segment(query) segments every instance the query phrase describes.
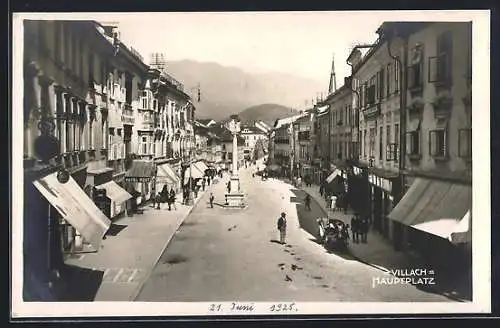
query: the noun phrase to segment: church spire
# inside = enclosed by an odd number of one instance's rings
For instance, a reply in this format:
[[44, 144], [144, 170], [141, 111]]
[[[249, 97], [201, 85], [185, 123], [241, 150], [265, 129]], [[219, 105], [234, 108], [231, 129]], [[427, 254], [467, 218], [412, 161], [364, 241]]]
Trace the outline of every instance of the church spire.
[[329, 94], [330, 94], [337, 90], [336, 82], [335, 67], [334, 59], [334, 55], [332, 55], [332, 63], [330, 79], [329, 88]]

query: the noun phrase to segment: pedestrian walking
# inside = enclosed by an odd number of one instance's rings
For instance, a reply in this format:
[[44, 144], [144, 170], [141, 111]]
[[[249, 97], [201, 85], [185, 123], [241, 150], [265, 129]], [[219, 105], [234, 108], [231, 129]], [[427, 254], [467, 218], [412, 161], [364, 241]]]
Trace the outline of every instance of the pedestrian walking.
[[351, 225], [352, 239], [354, 243], [359, 243], [359, 219], [357, 215], [357, 214], [351, 218]]
[[169, 210], [173, 209], [172, 208], [172, 206], [174, 210], [177, 210], [175, 202], [176, 200], [176, 194], [173, 188], [172, 188], [168, 196], [168, 200]]
[[307, 194], [304, 201], [305, 201], [305, 204], [306, 210], [311, 211], [311, 198], [309, 194]]
[[277, 227], [280, 233], [280, 243], [282, 244], [286, 244], [286, 232], [287, 226], [286, 215], [283, 211], [277, 222]]
[[157, 209], [159, 210], [161, 209], [160, 205], [161, 201], [161, 193], [157, 193], [156, 198]]
[[212, 192], [211, 191], [209, 199], [211, 209], [212, 207], [213, 209], [213, 206], [214, 196]]
[[231, 193], [231, 185], [230, 181], [228, 181], [227, 186], [227, 192], [230, 193]]
[[205, 191], [205, 187], [207, 182], [207, 177], [204, 177], [202, 181], [202, 190]]
[[367, 243], [367, 236], [369, 228], [369, 222], [367, 217], [363, 218], [360, 224], [361, 240], [362, 243]]
[[324, 188], [322, 184], [319, 189], [320, 196], [323, 197], [324, 193]]

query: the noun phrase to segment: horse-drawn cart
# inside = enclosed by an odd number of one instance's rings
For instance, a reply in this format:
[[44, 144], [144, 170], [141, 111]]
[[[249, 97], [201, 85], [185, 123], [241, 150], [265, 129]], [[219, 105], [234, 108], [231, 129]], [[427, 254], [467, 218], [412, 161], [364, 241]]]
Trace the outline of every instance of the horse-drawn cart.
[[346, 251], [348, 246], [349, 238], [349, 225], [340, 220], [326, 217], [322, 217], [317, 219], [318, 226], [319, 232], [319, 240], [326, 248]]

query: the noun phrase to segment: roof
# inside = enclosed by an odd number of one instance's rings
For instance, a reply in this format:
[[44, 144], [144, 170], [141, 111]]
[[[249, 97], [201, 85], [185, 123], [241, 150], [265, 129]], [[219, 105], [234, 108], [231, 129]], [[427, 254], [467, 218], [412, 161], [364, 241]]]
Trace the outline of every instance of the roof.
[[216, 123], [213, 119], [196, 119], [196, 122], [201, 123], [201, 124], [206, 126], [210, 126]]
[[293, 122], [297, 119], [305, 115], [304, 114], [304, 113], [296, 115], [293, 116], [280, 119], [276, 120], [275, 124], [274, 129], [278, 129], [279, 128], [283, 125], [287, 124], [287, 125]]

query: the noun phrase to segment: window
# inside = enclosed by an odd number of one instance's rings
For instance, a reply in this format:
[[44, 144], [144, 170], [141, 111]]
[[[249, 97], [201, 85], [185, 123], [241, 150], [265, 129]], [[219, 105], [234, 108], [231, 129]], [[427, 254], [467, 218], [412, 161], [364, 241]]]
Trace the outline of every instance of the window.
[[[94, 54], [91, 52], [89, 52], [88, 57], [88, 74], [89, 82], [95, 82], [94, 81]], [[93, 87], [93, 83], [92, 84], [91, 86]]]
[[148, 141], [146, 136], [142, 136], [141, 138], [140, 136], [139, 149], [139, 154], [142, 155], [147, 155], [148, 153]]
[[117, 130], [117, 136], [121, 136], [122, 134], [122, 130], [123, 129], [119, 128]]
[[387, 63], [386, 74], [387, 77], [386, 82], [387, 80], [386, 87], [386, 95], [388, 98], [391, 93], [391, 84], [392, 70], [391, 66], [393, 66], [389, 63], [388, 65]]
[[94, 149], [94, 143], [93, 126], [93, 121], [89, 121], [89, 130], [88, 128], [89, 134], [89, 149], [92, 150]]
[[412, 131], [407, 134], [407, 154], [410, 156], [416, 156], [420, 154], [420, 135], [419, 131]]
[[400, 68], [399, 61], [395, 59], [394, 62], [394, 91], [396, 94], [399, 90], [400, 72]]
[[378, 84], [379, 82], [378, 89], [378, 98], [383, 100], [385, 91], [384, 85], [384, 81], [385, 77], [384, 72], [384, 68], [381, 68], [381, 69], [379, 73], [379, 79]]
[[408, 69], [408, 88], [411, 89], [415, 89], [421, 87], [423, 82], [422, 80], [421, 63], [411, 65]]
[[383, 161], [383, 126], [380, 126], [379, 141], [379, 160], [382, 161]]
[[432, 157], [439, 158], [446, 157], [447, 153], [446, 138], [446, 132], [443, 128], [439, 130], [434, 130], [429, 132], [430, 137], [429, 140], [430, 145], [429, 150], [430, 148], [430, 154]]
[[375, 128], [370, 128], [370, 133], [369, 137], [370, 145], [370, 151], [369, 156], [371, 157], [375, 157], [375, 142], [376, 132]]
[[460, 129], [459, 132], [459, 138], [458, 142], [459, 146], [459, 156], [463, 158], [471, 158], [472, 156], [472, 129], [468, 128], [466, 129]]
[[447, 31], [438, 36], [437, 41], [437, 55], [429, 58], [429, 64], [428, 68], [429, 72], [429, 83], [445, 83], [451, 81], [451, 70], [452, 48], [452, 37], [451, 32]]
[[393, 158], [395, 162], [398, 162], [398, 152], [400, 132], [399, 129], [399, 124], [395, 124], [394, 129], [394, 139], [395, 149], [394, 156]]

